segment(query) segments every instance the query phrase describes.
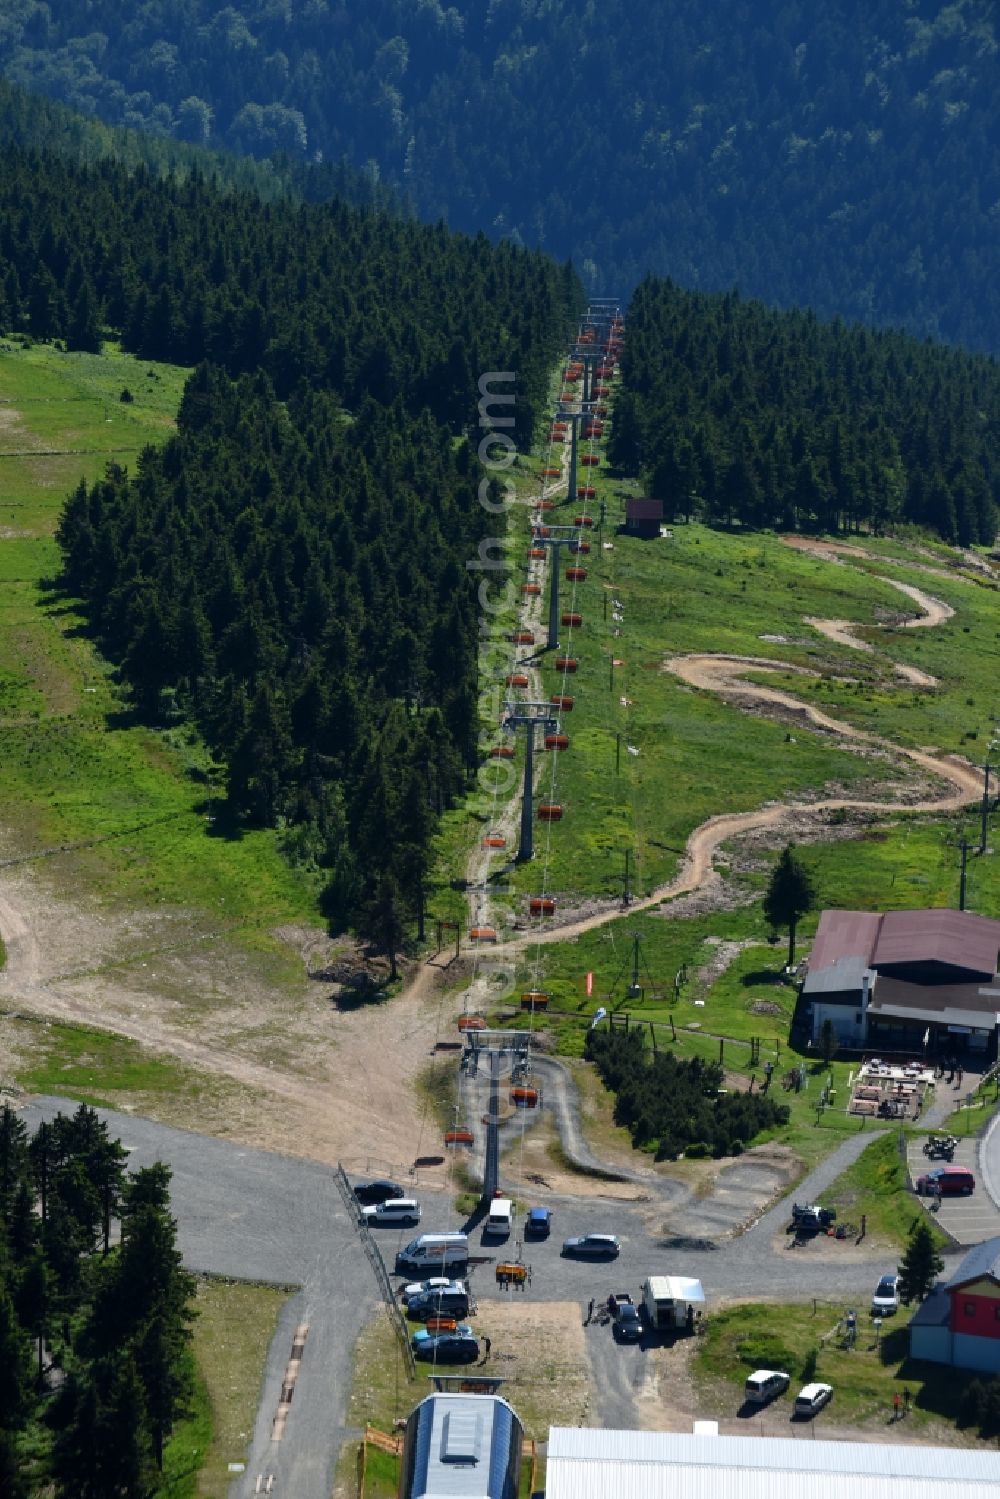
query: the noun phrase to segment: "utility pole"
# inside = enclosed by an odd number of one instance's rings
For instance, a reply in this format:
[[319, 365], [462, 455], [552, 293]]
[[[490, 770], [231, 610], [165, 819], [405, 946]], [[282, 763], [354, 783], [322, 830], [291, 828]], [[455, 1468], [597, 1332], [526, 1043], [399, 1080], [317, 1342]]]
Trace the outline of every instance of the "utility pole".
[[577, 480], [578, 444], [580, 424], [585, 414], [583, 411], [573, 411], [561, 406], [556, 411], [556, 420], [572, 423], [570, 459], [568, 470], [567, 500], [571, 503], [577, 502]]
[[[567, 546], [571, 552], [575, 551], [579, 540], [579, 528], [572, 526], [551, 526], [543, 524], [534, 528], [532, 539], [533, 545], [546, 547], [550, 549], [552, 563], [550, 583], [548, 632], [547, 649], [558, 649], [560, 569], [560, 550]], [[555, 536], [555, 532], [563, 533]]]
[[582, 393], [582, 402], [585, 406], [592, 401], [593, 372], [595, 367], [603, 362], [603, 353], [591, 350], [587, 345], [578, 346], [574, 357], [584, 364], [584, 373]]
[[967, 874], [967, 862], [969, 846], [968, 840], [963, 838], [960, 844], [961, 858], [960, 877], [959, 910], [964, 912], [966, 908]]
[[983, 855], [987, 852], [989, 808], [989, 781], [991, 768], [988, 758], [984, 763], [984, 785], [981, 812], [981, 833], [978, 854]]
[[[536, 703], [519, 703], [516, 712], [513, 705], [509, 704], [505, 715], [504, 726], [515, 731], [520, 727], [527, 728], [525, 766], [521, 815], [521, 835], [516, 861], [520, 863], [529, 861], [533, 856], [533, 765], [536, 725], [542, 725], [546, 732], [556, 732], [557, 721], [551, 714], [548, 704]], [[531, 712], [532, 708], [543, 711]]]
[[629, 998], [635, 998], [641, 996], [641, 987], [639, 983], [639, 968], [641, 937], [639, 931], [634, 931], [633, 936], [632, 969], [632, 979], [629, 991]]

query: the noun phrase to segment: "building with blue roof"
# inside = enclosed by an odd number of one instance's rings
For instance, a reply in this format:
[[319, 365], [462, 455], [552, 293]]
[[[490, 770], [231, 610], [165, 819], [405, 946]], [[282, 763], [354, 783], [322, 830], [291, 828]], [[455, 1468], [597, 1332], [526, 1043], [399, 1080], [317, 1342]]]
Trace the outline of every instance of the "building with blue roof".
[[399, 1499], [518, 1499], [524, 1433], [522, 1423], [506, 1400], [494, 1394], [433, 1393], [416, 1406], [406, 1423]]

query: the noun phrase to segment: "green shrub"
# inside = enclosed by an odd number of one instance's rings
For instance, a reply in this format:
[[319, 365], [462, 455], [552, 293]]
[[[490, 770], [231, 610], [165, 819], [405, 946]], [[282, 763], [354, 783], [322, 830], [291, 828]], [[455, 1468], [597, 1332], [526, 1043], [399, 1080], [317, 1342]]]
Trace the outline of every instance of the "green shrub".
[[710, 1154], [715, 1159], [741, 1153], [745, 1145], [763, 1131], [788, 1122], [790, 1109], [762, 1094], [720, 1092], [725, 1076], [721, 1065], [698, 1057], [680, 1061], [672, 1051], [661, 1051], [650, 1059], [639, 1031], [590, 1030], [586, 1038], [585, 1055], [594, 1062], [605, 1085], [616, 1095], [615, 1121], [629, 1130], [636, 1146], [654, 1146], [657, 1160], [674, 1159], [683, 1152], [700, 1159]]
[[740, 1362], [752, 1369], [762, 1368], [790, 1370], [795, 1367], [796, 1359], [780, 1338], [768, 1332], [755, 1332], [748, 1335], [737, 1343], [737, 1351]]

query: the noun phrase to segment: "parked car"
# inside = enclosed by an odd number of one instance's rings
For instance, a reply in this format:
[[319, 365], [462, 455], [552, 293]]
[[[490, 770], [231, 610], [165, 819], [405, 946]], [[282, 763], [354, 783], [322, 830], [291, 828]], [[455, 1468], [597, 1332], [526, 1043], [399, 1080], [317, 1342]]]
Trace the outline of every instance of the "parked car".
[[420, 1204], [414, 1199], [404, 1197], [361, 1208], [362, 1215], [371, 1226], [391, 1226], [405, 1223], [410, 1224], [419, 1222], [421, 1214]]
[[593, 1233], [584, 1236], [567, 1239], [562, 1245], [562, 1256], [592, 1258], [616, 1258], [620, 1251], [620, 1242], [614, 1234]]
[[958, 1166], [941, 1166], [917, 1178], [916, 1187], [917, 1192], [924, 1195], [937, 1195], [939, 1190], [941, 1196], [962, 1195], [971, 1195], [975, 1187], [975, 1178], [970, 1169]]
[[473, 1363], [479, 1359], [479, 1344], [475, 1336], [457, 1329], [453, 1332], [441, 1333], [431, 1335], [418, 1333], [411, 1339], [411, 1346], [415, 1356], [445, 1364]]
[[615, 1338], [619, 1341], [626, 1343], [635, 1343], [641, 1340], [643, 1329], [639, 1309], [630, 1302], [620, 1304], [614, 1318], [612, 1328]]
[[540, 1206], [529, 1209], [525, 1221], [525, 1238], [536, 1239], [546, 1238], [550, 1235], [552, 1214], [549, 1208]]
[[795, 1398], [793, 1410], [793, 1418], [808, 1419], [812, 1417], [831, 1400], [833, 1392], [832, 1387], [828, 1384], [816, 1382], [806, 1385]]
[[624, 1292], [612, 1292], [609, 1296], [607, 1302], [607, 1309], [612, 1318], [616, 1317], [620, 1309], [626, 1306], [634, 1304], [630, 1293]]
[[413, 1319], [425, 1321], [431, 1317], [439, 1316], [463, 1318], [469, 1314], [469, 1295], [464, 1285], [460, 1283], [444, 1288], [436, 1289], [411, 1298], [407, 1305], [407, 1315]]
[[400, 1297], [407, 1304], [411, 1297], [418, 1296], [431, 1291], [444, 1289], [455, 1284], [464, 1284], [464, 1282], [457, 1282], [447, 1276], [436, 1276], [417, 1282], [408, 1283], [401, 1288]]
[[746, 1403], [762, 1405], [769, 1402], [788, 1388], [790, 1381], [788, 1372], [764, 1369], [759, 1369], [748, 1375], [745, 1384], [744, 1391]]
[[899, 1278], [897, 1274], [890, 1273], [882, 1276], [877, 1285], [872, 1299], [871, 1316], [882, 1317], [892, 1314], [899, 1310], [900, 1302], [898, 1288]]
[[401, 1198], [405, 1197], [405, 1189], [397, 1183], [387, 1179], [374, 1179], [360, 1182], [354, 1185], [352, 1190], [355, 1198], [361, 1205], [375, 1205], [388, 1200]]
[[[431, 1331], [424, 1327], [414, 1332], [411, 1338], [411, 1345], [415, 1350], [417, 1345], [425, 1342], [429, 1339], [445, 1335], [444, 1333]], [[475, 1337], [472, 1326], [467, 1323], [458, 1323], [451, 1335], [458, 1337]]]

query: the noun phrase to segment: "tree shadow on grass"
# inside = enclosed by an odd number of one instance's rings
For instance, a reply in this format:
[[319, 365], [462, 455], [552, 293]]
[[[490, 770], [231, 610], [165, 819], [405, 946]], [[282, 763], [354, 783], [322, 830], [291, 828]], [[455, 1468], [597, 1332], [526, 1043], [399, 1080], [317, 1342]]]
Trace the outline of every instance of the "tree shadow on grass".
[[244, 838], [246, 829], [242, 821], [222, 795], [217, 798], [206, 799], [197, 803], [194, 809], [197, 814], [206, 818], [205, 832], [208, 837], [215, 838], [230, 842], [239, 842]]
[[787, 987], [786, 977], [781, 969], [762, 969], [751, 971], [741, 976], [740, 982], [745, 987], [769, 986], [779, 988]]

